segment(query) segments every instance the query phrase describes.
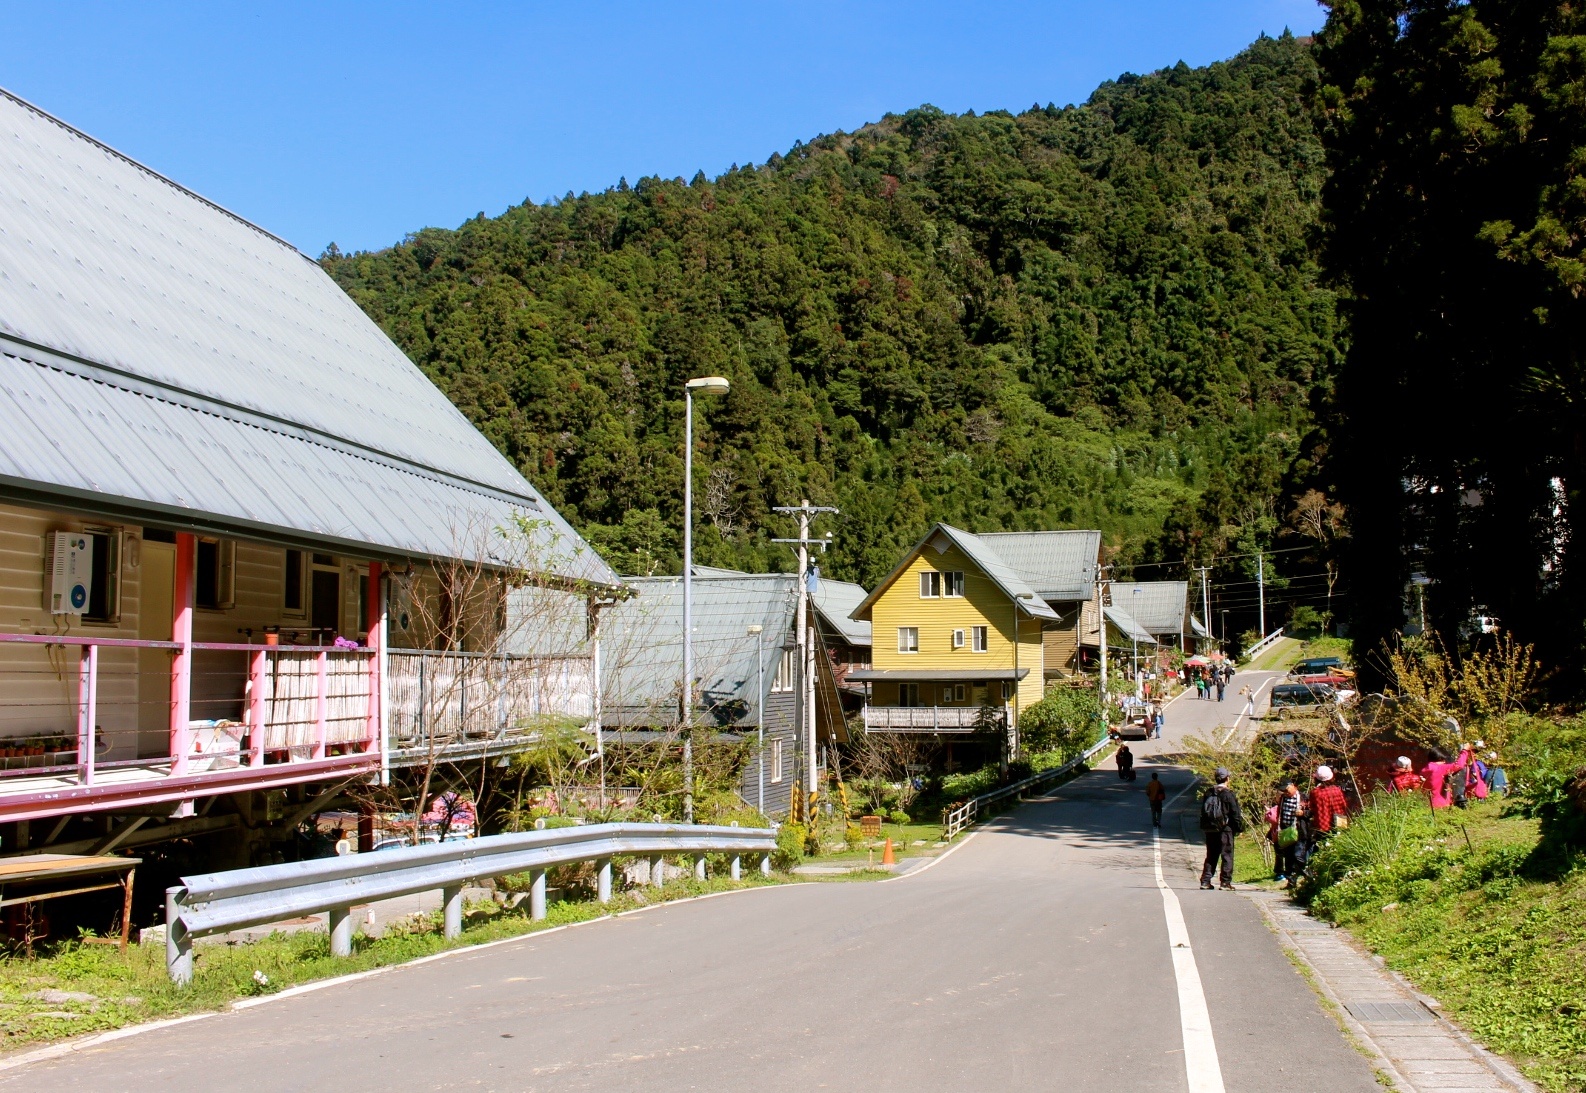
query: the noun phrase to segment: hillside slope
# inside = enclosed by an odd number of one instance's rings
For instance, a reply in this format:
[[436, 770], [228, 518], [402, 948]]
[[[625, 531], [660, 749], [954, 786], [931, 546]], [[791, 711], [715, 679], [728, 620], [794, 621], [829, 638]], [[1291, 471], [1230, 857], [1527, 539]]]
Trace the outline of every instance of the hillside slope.
[[322, 257], [330, 273], [621, 570], [676, 566], [681, 502], [682, 381], [693, 375], [728, 375], [733, 393], [700, 409], [696, 466], [699, 560], [755, 570], [786, 563], [769, 538], [790, 530], [767, 510], [803, 496], [842, 507], [827, 572], [870, 584], [937, 517], [974, 529], [1100, 526], [1127, 557], [1180, 550], [1198, 536], [1271, 535], [1283, 485], [1304, 450], [1314, 396], [1329, 384], [1336, 356], [1334, 299], [1319, 284], [1306, 242], [1318, 210], [1323, 158], [1304, 94], [1315, 68], [1305, 42], [1263, 38], [1230, 62], [1108, 82], [1083, 106], [955, 117], [928, 106], [806, 144], [712, 180], [654, 179], [469, 221], [456, 230], [423, 229], [387, 251]]

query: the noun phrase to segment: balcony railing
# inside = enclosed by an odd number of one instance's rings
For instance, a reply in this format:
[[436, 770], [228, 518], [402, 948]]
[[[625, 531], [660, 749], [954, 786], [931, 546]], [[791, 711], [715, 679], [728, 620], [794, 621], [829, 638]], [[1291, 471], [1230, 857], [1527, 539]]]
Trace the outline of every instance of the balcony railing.
[[494, 745], [521, 743], [554, 720], [578, 723], [590, 722], [595, 713], [594, 659], [587, 655], [508, 655], [448, 652], [391, 650], [387, 660], [389, 713], [388, 724], [393, 759], [399, 762], [439, 754], [451, 758], [457, 753], [485, 750]]
[[88, 636], [0, 634], [0, 820], [20, 820], [88, 809], [186, 799], [213, 793], [255, 789], [378, 768], [380, 760], [379, 661], [373, 649], [158, 641]]
[[910, 707], [886, 707], [867, 705], [863, 711], [866, 731], [946, 733], [968, 733], [984, 729], [1005, 727], [1009, 721], [1008, 707], [938, 706]]

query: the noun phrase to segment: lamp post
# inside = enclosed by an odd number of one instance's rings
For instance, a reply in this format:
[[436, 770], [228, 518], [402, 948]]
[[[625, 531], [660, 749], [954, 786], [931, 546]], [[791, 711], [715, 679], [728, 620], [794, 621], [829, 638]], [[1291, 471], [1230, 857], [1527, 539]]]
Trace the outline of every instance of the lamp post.
[[763, 817], [764, 813], [764, 744], [763, 731], [764, 727], [763, 712], [764, 697], [763, 626], [756, 624], [748, 627], [748, 633], [756, 638], [757, 650], [757, 675], [758, 685], [756, 705], [757, 711], [757, 774], [758, 786], [757, 807]]
[[1141, 590], [1138, 586], [1131, 590], [1131, 614], [1135, 622], [1131, 635], [1133, 644], [1132, 655], [1132, 664], [1136, 685], [1136, 699], [1139, 700], [1142, 696], [1142, 683], [1138, 659], [1138, 596]]
[[726, 378], [712, 376], [689, 379], [685, 385], [685, 470], [683, 582], [682, 707], [681, 716], [684, 756], [684, 818], [686, 823], [693, 823], [692, 776], [692, 743], [691, 734], [694, 705], [692, 647], [692, 472], [693, 426], [692, 406], [694, 394], [719, 395], [727, 393], [731, 385]]

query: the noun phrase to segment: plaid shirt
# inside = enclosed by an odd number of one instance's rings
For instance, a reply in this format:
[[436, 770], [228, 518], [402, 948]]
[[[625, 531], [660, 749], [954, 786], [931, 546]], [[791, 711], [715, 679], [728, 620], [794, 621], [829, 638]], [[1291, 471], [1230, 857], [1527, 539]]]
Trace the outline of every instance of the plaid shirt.
[[1280, 798], [1278, 809], [1278, 825], [1280, 830], [1282, 829], [1296, 826], [1297, 817], [1304, 800], [1301, 795], [1297, 794], [1291, 797], [1286, 795]]
[[1332, 833], [1334, 816], [1347, 814], [1347, 803], [1342, 790], [1332, 783], [1325, 783], [1315, 787], [1310, 793], [1310, 810], [1315, 829], [1321, 833]]

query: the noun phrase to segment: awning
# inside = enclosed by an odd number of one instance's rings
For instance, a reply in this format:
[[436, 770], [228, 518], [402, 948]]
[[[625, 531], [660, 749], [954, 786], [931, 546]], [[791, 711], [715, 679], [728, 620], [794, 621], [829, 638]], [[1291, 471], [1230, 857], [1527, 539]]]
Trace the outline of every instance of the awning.
[[850, 671], [845, 679], [855, 682], [975, 682], [1018, 681], [1024, 679], [1031, 670], [1027, 668], [1011, 669], [935, 670], [891, 670], [863, 669]]
[[1208, 637], [1209, 633], [1206, 626], [1195, 616], [1191, 615], [1190, 619], [1192, 632], [1199, 637]]

